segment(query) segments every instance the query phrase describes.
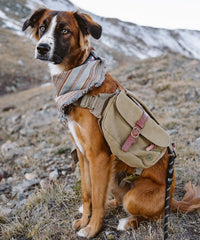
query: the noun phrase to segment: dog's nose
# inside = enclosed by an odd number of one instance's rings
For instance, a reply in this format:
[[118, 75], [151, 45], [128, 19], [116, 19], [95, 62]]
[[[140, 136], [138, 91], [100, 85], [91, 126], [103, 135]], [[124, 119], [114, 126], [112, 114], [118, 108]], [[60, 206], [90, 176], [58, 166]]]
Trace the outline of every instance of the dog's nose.
[[39, 54], [44, 55], [48, 52], [49, 52], [50, 48], [51, 47], [47, 44], [45, 43], [41, 43], [37, 46], [37, 50]]

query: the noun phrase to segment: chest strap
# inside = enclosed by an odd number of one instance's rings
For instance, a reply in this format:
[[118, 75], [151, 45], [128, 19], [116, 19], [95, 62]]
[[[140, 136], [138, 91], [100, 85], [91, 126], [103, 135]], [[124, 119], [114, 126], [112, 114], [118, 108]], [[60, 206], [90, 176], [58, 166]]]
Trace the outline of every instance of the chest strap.
[[113, 93], [101, 93], [97, 95], [91, 95], [93, 96], [85, 95], [77, 102], [73, 105], [78, 106], [84, 108], [88, 108], [92, 114], [96, 117], [100, 119], [102, 116], [103, 111], [106, 106], [109, 99], [113, 96], [119, 93], [119, 89], [118, 89]]

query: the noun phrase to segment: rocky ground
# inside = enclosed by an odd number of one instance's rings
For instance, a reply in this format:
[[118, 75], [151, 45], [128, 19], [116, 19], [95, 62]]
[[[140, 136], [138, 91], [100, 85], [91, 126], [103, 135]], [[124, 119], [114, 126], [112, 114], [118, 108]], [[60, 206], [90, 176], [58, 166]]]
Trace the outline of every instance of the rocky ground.
[[[54, 86], [48, 85], [0, 97], [0, 229], [0, 239], [26, 240], [30, 239], [39, 240], [50, 239], [54, 240], [61, 239], [78, 239], [75, 233], [71, 228], [71, 223], [80, 215], [77, 210], [81, 203], [80, 190], [80, 180], [79, 167], [73, 164], [70, 153], [72, 147], [68, 132], [57, 120], [57, 110], [54, 103]], [[175, 194], [175, 199], [181, 199], [184, 194], [184, 185], [189, 181], [200, 185], [200, 65], [199, 61], [169, 54], [162, 57], [128, 63], [111, 72], [125, 87], [131, 90], [146, 103], [158, 118], [161, 124], [169, 133], [176, 146], [178, 156], [175, 163], [177, 179]], [[142, 223], [138, 229], [120, 233], [116, 229], [119, 219], [127, 215], [122, 208], [107, 211], [102, 230], [95, 239], [128, 239], [147, 240], [163, 239], [163, 220]], [[190, 214], [170, 213], [169, 231], [170, 239], [198, 240], [200, 235], [200, 210]]]

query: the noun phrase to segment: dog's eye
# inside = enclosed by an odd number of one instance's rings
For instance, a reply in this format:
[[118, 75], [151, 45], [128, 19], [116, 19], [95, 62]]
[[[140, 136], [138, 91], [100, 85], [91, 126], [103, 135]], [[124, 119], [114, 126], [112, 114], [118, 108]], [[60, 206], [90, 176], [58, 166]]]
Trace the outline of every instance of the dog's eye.
[[64, 34], [65, 34], [69, 33], [69, 30], [67, 29], [63, 29], [60, 31]]
[[40, 26], [40, 29], [43, 33], [46, 29], [45, 26]]

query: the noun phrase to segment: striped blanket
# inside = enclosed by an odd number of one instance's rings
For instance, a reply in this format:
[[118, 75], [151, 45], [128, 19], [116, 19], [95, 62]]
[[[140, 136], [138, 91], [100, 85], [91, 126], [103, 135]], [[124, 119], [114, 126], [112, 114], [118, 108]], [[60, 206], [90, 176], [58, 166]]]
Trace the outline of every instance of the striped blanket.
[[104, 63], [101, 59], [86, 63], [82, 65], [72, 69], [68, 71], [65, 71], [60, 74], [56, 75], [53, 76], [53, 81], [56, 88], [57, 93], [56, 98], [56, 102], [58, 110], [62, 113], [64, 113], [64, 109], [68, 106], [75, 102], [90, 91], [91, 90], [100, 86], [101, 86], [104, 80], [105, 76], [105, 67]]

